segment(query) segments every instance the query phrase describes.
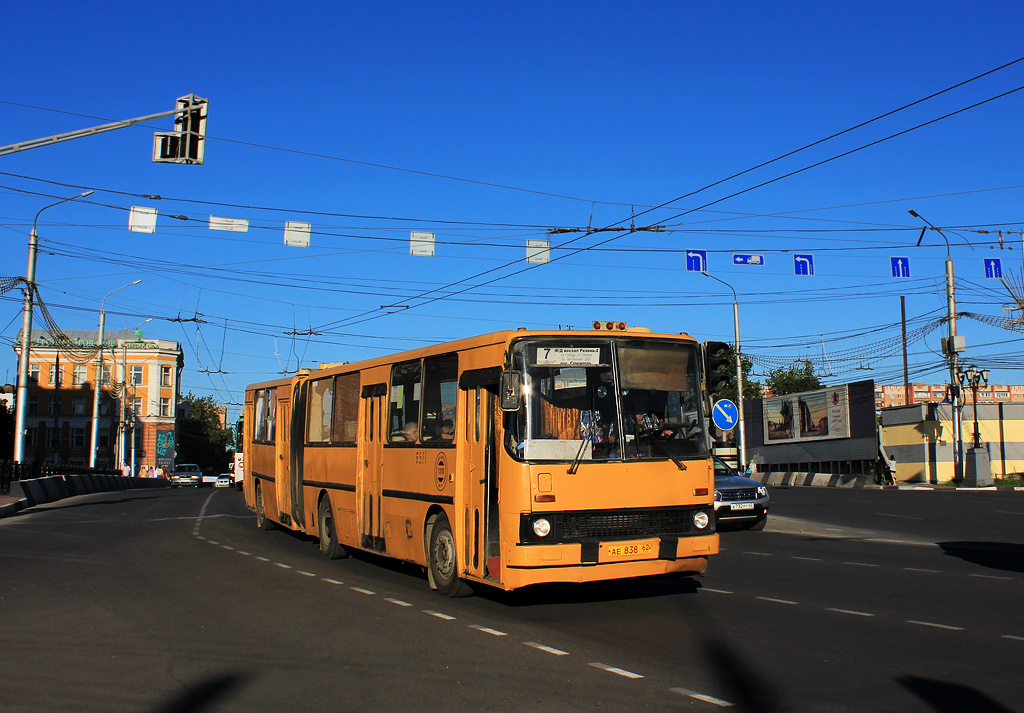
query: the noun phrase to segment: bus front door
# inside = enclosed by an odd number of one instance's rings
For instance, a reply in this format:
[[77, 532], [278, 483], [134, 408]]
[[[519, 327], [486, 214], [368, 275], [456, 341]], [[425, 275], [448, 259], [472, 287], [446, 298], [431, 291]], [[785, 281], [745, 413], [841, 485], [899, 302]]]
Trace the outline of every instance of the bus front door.
[[357, 518], [360, 536], [360, 546], [364, 549], [379, 552], [386, 552], [381, 519], [381, 497], [383, 462], [383, 441], [386, 422], [385, 400], [386, 384], [363, 386], [361, 402], [361, 426], [364, 430], [360, 443], [359, 463], [357, 483]]

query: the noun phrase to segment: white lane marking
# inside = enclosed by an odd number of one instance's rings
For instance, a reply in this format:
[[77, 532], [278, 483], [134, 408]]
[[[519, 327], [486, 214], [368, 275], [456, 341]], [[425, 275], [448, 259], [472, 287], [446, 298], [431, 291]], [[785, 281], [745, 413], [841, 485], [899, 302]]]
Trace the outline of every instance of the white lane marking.
[[205, 536], [196, 535], [197, 538], [201, 540], [206, 540], [207, 538], [203, 537]]
[[297, 570], [298, 574], [310, 577], [315, 577], [318, 576], [314, 573], [309, 572], [305, 571]]
[[209, 540], [207, 540], [210, 544], [214, 545], [218, 545], [221, 544], [217, 541]]
[[712, 588], [706, 587], [701, 587], [699, 591], [704, 591], [708, 592], [726, 594], [733, 594], [733, 592], [731, 591]]
[[759, 596], [755, 598], [765, 601], [783, 604], [794, 605], [799, 603], [795, 601]]
[[755, 556], [762, 556], [769, 557], [773, 554], [763, 552], [751, 551], [744, 551], [743, 554]]
[[870, 613], [844, 609], [836, 608], [826, 607], [826, 611], [830, 611], [834, 612], [865, 617], [873, 617], [875, 614]]
[[274, 564], [279, 567], [287, 569], [292, 569], [291, 565], [280, 563], [275, 562]]
[[234, 550], [235, 548], [231, 546], [227, 545], [221, 545], [221, 547], [227, 550]]
[[842, 563], [845, 565], [864, 567], [869, 567], [876, 568], [881, 566], [877, 564], [856, 562], [851, 561], [847, 561]]
[[439, 612], [431, 610], [423, 610], [423, 612], [429, 615], [445, 620], [455, 620], [456, 617], [452, 616]]
[[375, 592], [373, 591], [358, 587], [350, 587], [351, 590], [368, 595], [375, 595]]
[[997, 514], [1018, 515], [1024, 515], [1024, 512], [1004, 511], [996, 511]]
[[255, 558], [258, 560], [266, 562], [267, 562], [271, 561], [267, 558], [262, 556], [256, 556]]
[[568, 655], [568, 652], [557, 649], [535, 642], [524, 642], [524, 645], [555, 655]]
[[241, 555], [249, 556], [250, 554], [249, 552], [245, 551], [237, 550], [237, 553]]
[[955, 626], [923, 621], [913, 620], [907, 620], [906, 623], [914, 624], [918, 625], [947, 630], [960, 631], [964, 630], [963, 627], [959, 627]]
[[385, 601], [395, 604], [399, 606], [408, 607], [412, 606], [410, 603], [400, 600], [393, 598], [385, 598]]
[[1024, 636], [1008, 635], [1003, 635], [1001, 638], [1018, 641], [1024, 641]]
[[1009, 577], [1000, 576], [981, 574], [971, 574], [967, 576], [973, 577], [989, 579], [1000, 580], [1010, 580], [1013, 578]]
[[791, 559], [806, 561], [823, 561], [822, 558], [813, 557], [797, 556], [792, 556]]
[[913, 520], [922, 521], [924, 520], [924, 518], [902, 515], [897, 514], [881, 513], [876, 513], [876, 516], [880, 516], [897, 518]]
[[470, 625], [470, 628], [476, 629], [476, 630], [496, 636], [506, 636], [507, 634], [503, 632], [487, 627], [479, 625]]
[[704, 694], [703, 694], [680, 687], [676, 687], [669, 690], [695, 699], [722, 707], [731, 707], [735, 705], [733, 703]]
[[942, 573], [938, 570], [928, 569], [905, 567], [901, 569], [905, 571], [909, 571], [923, 573]]
[[323, 581], [333, 584], [338, 585], [343, 585], [344, 583], [340, 581], [334, 579], [328, 578], [323, 578]]
[[588, 664], [593, 667], [632, 679], [639, 679], [644, 677], [642, 675], [619, 668], [610, 666], [599, 662], [593, 662]]

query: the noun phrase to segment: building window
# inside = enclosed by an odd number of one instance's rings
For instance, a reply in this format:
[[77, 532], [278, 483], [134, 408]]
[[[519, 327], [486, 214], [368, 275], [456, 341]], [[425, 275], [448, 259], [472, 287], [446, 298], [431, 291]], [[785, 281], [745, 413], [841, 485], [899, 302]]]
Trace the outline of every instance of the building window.
[[111, 412], [111, 408], [112, 400], [109, 396], [101, 395], [99, 409], [99, 416], [109, 416]]
[[101, 384], [107, 385], [111, 383], [111, 372], [112, 370], [110, 365], [103, 365], [101, 372]]
[[53, 428], [47, 428], [45, 432], [45, 448], [51, 450], [55, 448], [54, 442], [57, 431]]
[[998, 391], [996, 392], [995, 393], [995, 398], [1008, 398], [1010, 397], [1010, 393], [1006, 391]]
[[105, 449], [109, 447], [110, 440], [109, 433], [105, 430], [100, 430], [98, 434], [98, 448]]
[[54, 363], [49, 366], [49, 380], [51, 385], [58, 386], [63, 386], [63, 369]]
[[76, 416], [82, 416], [87, 415], [87, 397], [74, 397], [73, 402], [72, 414]]
[[161, 366], [161, 387], [168, 387], [172, 386], [172, 371], [171, 366], [163, 365], [165, 366]]
[[37, 396], [30, 396], [28, 403], [28, 415], [33, 416], [37, 416], [39, 413], [39, 401]]
[[165, 417], [171, 416], [170, 397], [160, 397], [160, 416]]
[[77, 427], [71, 429], [71, 447], [73, 448], [80, 449], [85, 448], [85, 435], [86, 431], [85, 428]]
[[26, 448], [37, 448], [37, 439], [38, 429], [35, 427], [26, 429], [25, 437], [25, 444]]
[[39, 383], [40, 365], [36, 364], [30, 364], [29, 367], [28, 379], [29, 383]]
[[54, 416], [55, 415], [61, 415], [63, 398], [59, 396], [51, 396], [49, 399], [49, 404], [48, 415]]
[[73, 366], [72, 383], [73, 386], [81, 386], [86, 384], [88, 379], [87, 374], [87, 365], [83, 364]]
[[143, 382], [143, 367], [140, 365], [132, 365], [131, 370], [130, 383], [136, 385], [141, 385]]

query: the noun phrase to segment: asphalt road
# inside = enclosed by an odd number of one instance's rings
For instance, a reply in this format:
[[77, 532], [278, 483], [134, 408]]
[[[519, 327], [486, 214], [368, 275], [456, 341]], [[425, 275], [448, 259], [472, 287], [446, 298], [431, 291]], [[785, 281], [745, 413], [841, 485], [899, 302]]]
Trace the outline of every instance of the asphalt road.
[[436, 711], [712, 711], [728, 705], [743, 711], [1024, 711], [1020, 664], [1024, 656], [1024, 493], [904, 492], [774, 488], [770, 526], [763, 532], [725, 532], [707, 577], [697, 580], [663, 578], [590, 586], [537, 588], [513, 595], [486, 591], [470, 599], [450, 600], [431, 592], [418, 569], [368, 556], [327, 562], [311, 540], [281, 531], [258, 532], [237, 491], [226, 489], [115, 492], [78, 497], [32, 509], [0, 521], [0, 641], [4, 651], [0, 711]]

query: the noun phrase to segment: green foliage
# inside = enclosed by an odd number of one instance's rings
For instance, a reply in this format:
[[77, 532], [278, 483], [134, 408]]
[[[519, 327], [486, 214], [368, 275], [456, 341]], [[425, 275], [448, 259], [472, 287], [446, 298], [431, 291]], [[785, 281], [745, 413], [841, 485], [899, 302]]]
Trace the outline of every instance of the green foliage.
[[[752, 400], [762, 398], [761, 383], [758, 381], [751, 381], [747, 376], [752, 372], [753, 366], [751, 360], [745, 357], [741, 356], [741, 366], [743, 374], [743, 394], [744, 400]], [[713, 395], [713, 400], [723, 399], [729, 399], [738, 404], [738, 391], [735, 382], [735, 376], [728, 386], [717, 393]], [[728, 351], [731, 364], [735, 364], [735, 351], [730, 347]]]
[[766, 379], [766, 386], [773, 396], [777, 396], [819, 389], [825, 386], [814, 373], [813, 364], [809, 361], [803, 361], [792, 365], [787, 368], [781, 368], [770, 371]]
[[211, 396], [197, 397], [190, 392], [183, 400], [187, 405], [184, 412], [188, 414], [187, 418], [179, 415], [177, 426], [176, 463], [197, 463], [204, 472], [215, 474], [229, 471], [232, 458], [233, 435], [231, 429], [222, 427], [219, 418], [219, 406]]

